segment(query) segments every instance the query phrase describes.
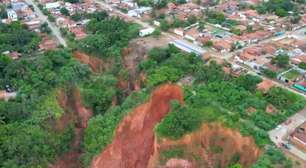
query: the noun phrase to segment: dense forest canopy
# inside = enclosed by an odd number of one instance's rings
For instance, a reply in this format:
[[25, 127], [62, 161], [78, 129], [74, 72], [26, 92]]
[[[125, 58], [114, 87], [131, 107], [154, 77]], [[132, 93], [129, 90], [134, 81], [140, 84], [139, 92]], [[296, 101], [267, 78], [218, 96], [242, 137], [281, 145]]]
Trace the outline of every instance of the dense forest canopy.
[[9, 52], [16, 51], [22, 53], [29, 53], [35, 50], [37, 47], [40, 40], [39, 36], [35, 33], [28, 30], [25, 25], [23, 25], [19, 22], [14, 22], [11, 24], [6, 24], [0, 23], [0, 53], [7, 51], [11, 51]]
[[72, 125], [60, 132], [53, 130], [46, 121], [50, 119], [54, 119], [59, 117], [64, 113], [62, 108], [58, 104], [55, 91], [60, 87], [64, 87], [67, 85], [71, 85], [87, 78], [89, 74], [89, 68], [73, 59], [68, 51], [62, 50], [45, 53], [32, 59], [22, 59], [14, 61], [8, 61], [8, 58], [0, 58], [0, 64], [2, 69], [0, 82], [2, 87], [5, 84], [12, 85], [18, 93], [17, 99], [8, 102], [0, 101], [0, 131], [1, 135], [0, 140], [0, 167], [25, 167], [39, 166], [46, 167], [49, 163], [53, 161], [55, 157], [69, 149], [69, 144], [73, 136]]

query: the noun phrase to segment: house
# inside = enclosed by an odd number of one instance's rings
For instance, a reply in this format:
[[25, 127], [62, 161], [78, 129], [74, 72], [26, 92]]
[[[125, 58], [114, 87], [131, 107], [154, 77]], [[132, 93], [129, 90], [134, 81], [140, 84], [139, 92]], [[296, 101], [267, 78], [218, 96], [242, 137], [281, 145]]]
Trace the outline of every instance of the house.
[[76, 23], [73, 21], [67, 18], [61, 17], [60, 17], [56, 19], [56, 24], [61, 27], [66, 28], [71, 28], [76, 26]]
[[257, 85], [257, 89], [265, 93], [269, 91], [269, 89], [273, 87], [274, 85], [275, 87], [275, 85], [272, 80], [266, 79], [263, 80], [263, 81], [258, 84]]
[[295, 129], [293, 133], [291, 134], [290, 139], [291, 143], [298, 147], [300, 149], [306, 152], [306, 122], [304, 123]]
[[25, 2], [14, 2], [12, 3], [11, 4], [12, 10], [14, 10], [16, 12], [20, 11], [29, 7], [28, 6]]
[[54, 40], [47, 37], [44, 37], [40, 43], [39, 46], [39, 50], [52, 50], [56, 48], [57, 46], [57, 44]]
[[232, 47], [231, 43], [224, 40], [217, 40], [219, 41], [214, 41], [213, 44], [213, 48], [222, 53], [226, 52], [230, 52], [230, 51]]
[[270, 59], [267, 58], [263, 56], [259, 57], [257, 57], [249, 61], [243, 62], [247, 65], [254, 69], [255, 71], [260, 72], [264, 67], [264, 65], [270, 62]]
[[175, 28], [174, 31], [174, 33], [180, 36], [184, 36], [184, 29], [182, 28]]
[[7, 11], [7, 15], [8, 19], [10, 19], [12, 21], [18, 21], [18, 17], [17, 13], [13, 10], [8, 9]]
[[41, 20], [39, 19], [31, 19], [33, 20], [25, 21], [24, 24], [28, 26], [27, 27], [31, 30], [38, 29], [39, 28], [41, 24]]
[[71, 28], [68, 30], [74, 34], [76, 39], [79, 40], [85, 38], [87, 35], [83, 29], [79, 27], [75, 27]]
[[189, 28], [191, 29], [187, 30], [184, 37], [187, 39], [192, 41], [195, 42], [199, 35], [199, 33], [196, 27], [192, 27], [194, 28]]
[[21, 54], [15, 51], [11, 52], [8, 54], [13, 60], [19, 59], [17, 58], [21, 57]]
[[299, 64], [303, 62], [304, 63], [306, 63], [306, 54], [304, 55], [302, 55], [295, 57], [290, 58], [291, 63], [298, 65]]

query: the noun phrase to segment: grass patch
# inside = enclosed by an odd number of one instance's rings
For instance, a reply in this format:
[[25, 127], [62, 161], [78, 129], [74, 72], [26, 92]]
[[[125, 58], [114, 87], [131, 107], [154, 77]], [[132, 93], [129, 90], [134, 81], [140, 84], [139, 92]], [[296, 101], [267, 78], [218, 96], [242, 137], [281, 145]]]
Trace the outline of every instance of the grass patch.
[[285, 76], [284, 77], [288, 79], [289, 80], [293, 80], [300, 76], [301, 75], [299, 71], [295, 70], [291, 70], [283, 75]]

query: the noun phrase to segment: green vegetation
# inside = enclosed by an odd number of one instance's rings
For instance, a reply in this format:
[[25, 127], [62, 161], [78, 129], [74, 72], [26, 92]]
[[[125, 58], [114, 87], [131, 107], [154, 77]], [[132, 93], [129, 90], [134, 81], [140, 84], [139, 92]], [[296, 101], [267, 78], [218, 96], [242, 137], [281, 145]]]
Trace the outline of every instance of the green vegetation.
[[100, 15], [92, 16], [94, 18], [87, 24], [86, 29], [89, 34], [86, 38], [81, 40], [78, 44], [78, 48], [82, 50], [87, 53], [106, 58], [109, 57], [119, 57], [122, 48], [127, 46], [129, 40], [137, 36], [138, 36], [138, 25], [133, 24], [131, 23], [127, 23], [122, 20], [118, 18], [108, 17], [107, 14], [103, 15], [98, 14]]
[[103, 75], [99, 76], [93, 78], [95, 79], [88, 80], [90, 81], [84, 83], [84, 86], [82, 92], [82, 96], [85, 104], [91, 108], [89, 109], [93, 109], [94, 113], [97, 114], [102, 114], [106, 112], [106, 111], [110, 106], [113, 98], [115, 98], [117, 90], [116, 86], [117, 80], [114, 76], [110, 75]]
[[161, 163], [162, 165], [165, 164], [166, 161], [172, 158], [183, 158], [185, 154], [184, 148], [182, 147], [177, 146], [179, 147], [174, 147], [167, 150], [162, 150], [160, 153]]
[[84, 165], [89, 165], [93, 157], [98, 154], [113, 140], [114, 132], [117, 126], [126, 114], [131, 111], [134, 107], [147, 100], [149, 95], [148, 91], [143, 90], [139, 92], [134, 92], [128, 97], [125, 100], [121, 105], [113, 107], [107, 110], [107, 112], [103, 115], [98, 115], [91, 119], [89, 123], [88, 127], [85, 131], [84, 140], [82, 145], [85, 151], [84, 155], [82, 156]]
[[261, 155], [259, 159], [252, 167], [253, 168], [272, 168], [275, 166], [279, 166], [283, 167], [288, 168], [292, 167], [292, 162], [284, 156], [282, 152], [280, 150], [273, 146], [268, 146], [267, 150]]
[[59, 50], [45, 53], [31, 59], [23, 59], [12, 61], [4, 57], [0, 61], [1, 68], [0, 77], [0, 84], [1, 90], [4, 85], [9, 84], [18, 92], [17, 99], [6, 102], [0, 101], [0, 120], [1, 125], [0, 130], [1, 135], [0, 140], [1, 154], [0, 161], [0, 167], [45, 167], [59, 155], [63, 153], [69, 149], [69, 145], [74, 135], [72, 125], [60, 131], [54, 130], [50, 124], [50, 121], [60, 118], [64, 112], [57, 102], [56, 92], [56, 88], [63, 87], [67, 85], [73, 85], [87, 78], [89, 71], [88, 67], [80, 64], [71, 58], [70, 53], [64, 50]]
[[40, 39], [35, 33], [30, 31], [23, 25], [19, 22], [12, 22], [14, 23], [8, 25], [6, 24], [0, 24], [0, 53], [7, 51], [16, 51], [22, 53], [30, 53], [34, 51], [37, 47], [40, 40]]
[[40, 27], [40, 31], [43, 33], [50, 34], [51, 33], [51, 29], [49, 27], [47, 22], [44, 22]]
[[69, 10], [64, 7], [60, 9], [61, 14], [66, 15], [64, 16], [69, 16], [70, 15]]
[[306, 70], [306, 63], [303, 62], [299, 64], [298, 67], [302, 69]]
[[302, 75], [301, 74], [299, 71], [292, 69], [294, 70], [291, 70], [288, 72], [284, 74], [284, 77], [288, 79], [289, 80], [294, 80], [298, 77]]
[[205, 42], [204, 45], [206, 47], [212, 47], [213, 46], [213, 42], [209, 40], [210, 41]]
[[81, 1], [79, 0], [64, 0], [65, 2], [74, 3], [79, 3]]
[[281, 68], [286, 68], [289, 64], [289, 56], [284, 54], [280, 54], [282, 55], [278, 55], [272, 59], [272, 63], [274, 64], [274, 63]]
[[262, 72], [264, 75], [272, 79], [277, 77], [277, 73], [267, 68], [265, 68]]
[[[250, 75], [242, 75], [237, 78], [224, 74], [221, 66], [211, 61], [210, 65], [200, 65], [192, 68], [184, 70], [185, 74], [194, 75], [195, 81], [192, 86], [185, 88], [185, 93], [184, 106], [177, 103], [172, 104], [171, 112], [156, 126], [156, 132], [159, 137], [167, 137], [173, 139], [177, 139], [188, 133], [192, 132], [199, 128], [202, 123], [207, 122], [222, 122], [225, 126], [237, 129], [245, 136], [252, 136], [259, 147], [263, 147], [271, 143], [268, 136], [267, 132], [275, 127], [287, 118], [303, 108], [306, 104], [306, 101], [301, 97], [281, 88], [274, 87], [264, 94], [256, 90], [256, 85], [261, 82], [260, 78]], [[158, 74], [162, 76], [166, 76], [161, 72], [155, 71], [157, 63], [161, 68], [165, 65], [169, 68], [176, 64], [166, 64], [175, 54], [168, 54], [167, 49], [156, 50], [155, 48], [149, 55], [149, 60], [139, 65], [148, 75], [147, 81], [151, 80], [150, 75]], [[277, 114], [272, 114], [265, 112], [266, 108], [268, 104], [272, 104], [278, 110]], [[157, 83], [162, 83], [173, 79], [169, 78], [158, 78], [164, 81], [154, 80]], [[247, 109], [251, 107], [255, 108], [257, 112], [249, 113]], [[153, 82], [149, 87], [156, 84]], [[271, 162], [271, 157], [267, 159]], [[150, 71], [151, 68], [155, 70]]]
[[270, 13], [274, 12], [277, 16], [283, 17], [288, 16], [288, 12], [296, 10], [296, 6], [295, 5], [292, 1], [293, 0], [269, 0], [271, 1], [264, 2], [257, 6], [256, 9], [260, 14], [263, 14], [268, 12]]
[[173, 82], [178, 80], [185, 75], [195, 72], [197, 66], [201, 65], [201, 59], [193, 54], [184, 54], [179, 52], [178, 49], [171, 45], [168, 49], [153, 48], [149, 53], [149, 59], [144, 61], [139, 64], [139, 69], [145, 71], [147, 75], [147, 79], [144, 85], [148, 87], [153, 87], [166, 82], [171, 81]]
[[176, 102], [172, 104], [171, 112], [163, 119], [162, 123], [157, 125], [156, 130], [157, 134], [162, 137], [170, 137], [175, 139], [178, 138], [187, 133], [189, 133], [200, 127], [203, 121], [212, 121], [214, 120], [219, 116], [213, 113], [217, 113], [216, 112], [214, 108], [209, 106], [201, 108], [202, 109], [189, 108], [185, 106], [180, 105], [178, 102]]
[[207, 21], [213, 24], [222, 24], [226, 19], [223, 13], [222, 12], [212, 11], [206, 11]]

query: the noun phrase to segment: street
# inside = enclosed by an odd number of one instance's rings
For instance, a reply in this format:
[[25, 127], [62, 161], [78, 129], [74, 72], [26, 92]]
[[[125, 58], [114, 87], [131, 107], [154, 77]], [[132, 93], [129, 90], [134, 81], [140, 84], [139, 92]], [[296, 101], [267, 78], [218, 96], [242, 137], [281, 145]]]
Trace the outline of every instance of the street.
[[48, 25], [51, 30], [53, 34], [57, 39], [59, 43], [65, 47], [67, 47], [67, 44], [65, 40], [62, 36], [58, 27], [56, 26], [48, 20], [47, 16], [44, 15], [34, 2], [33, 0], [25, 0], [25, 2], [34, 7], [34, 10], [35, 12], [42, 21], [48, 23]]
[[[299, 112], [287, 119], [292, 121], [288, 124], [283, 123], [278, 126], [274, 129], [270, 131], [269, 132], [269, 136], [272, 141], [276, 144], [276, 146], [280, 147], [283, 142], [284, 144], [288, 143], [288, 138], [289, 134], [295, 130], [295, 129], [306, 121], [306, 108], [303, 109], [303, 110]], [[297, 148], [293, 145], [290, 145], [290, 147], [287, 151], [300, 158], [305, 161], [306, 161], [306, 153]]]

